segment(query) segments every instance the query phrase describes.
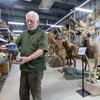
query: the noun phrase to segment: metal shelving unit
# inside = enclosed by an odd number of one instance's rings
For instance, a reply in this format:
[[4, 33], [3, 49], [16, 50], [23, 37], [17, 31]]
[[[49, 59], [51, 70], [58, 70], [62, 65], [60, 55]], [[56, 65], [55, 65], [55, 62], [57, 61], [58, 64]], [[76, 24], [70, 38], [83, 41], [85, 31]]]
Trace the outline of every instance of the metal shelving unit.
[[[8, 27], [1, 28], [0, 26], [0, 44], [4, 44], [9, 43], [10, 39], [11, 33]], [[2, 89], [6, 80], [8, 76], [8, 73], [1, 73], [0, 78], [0, 93]], [[6, 33], [8, 35], [8, 39], [7, 40], [3, 39], [3, 33]]]

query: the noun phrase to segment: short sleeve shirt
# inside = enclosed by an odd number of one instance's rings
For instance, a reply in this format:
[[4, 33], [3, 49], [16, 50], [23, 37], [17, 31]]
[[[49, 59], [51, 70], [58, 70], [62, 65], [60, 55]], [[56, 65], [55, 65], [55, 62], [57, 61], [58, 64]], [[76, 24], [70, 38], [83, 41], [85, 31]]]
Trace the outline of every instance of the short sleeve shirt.
[[[17, 39], [16, 44], [21, 46], [21, 56], [29, 56], [37, 50], [39, 49], [43, 49], [45, 53], [48, 49], [48, 45], [47, 34], [41, 29], [39, 28], [37, 29], [33, 32], [31, 34], [27, 32], [28, 31], [22, 33], [20, 37]], [[20, 68], [22, 71], [42, 71], [46, 69], [45, 60], [45, 59], [44, 55], [41, 55], [41, 56], [24, 64], [21, 65]]]

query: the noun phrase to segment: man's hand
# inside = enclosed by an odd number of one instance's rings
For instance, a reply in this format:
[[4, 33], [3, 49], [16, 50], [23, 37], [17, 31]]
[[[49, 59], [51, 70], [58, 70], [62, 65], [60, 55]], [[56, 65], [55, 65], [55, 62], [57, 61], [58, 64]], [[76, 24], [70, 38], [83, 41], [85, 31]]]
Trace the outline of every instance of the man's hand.
[[31, 55], [27, 57], [25, 56], [18, 58], [18, 60], [12, 62], [15, 64], [23, 64], [35, 59], [44, 54], [42, 53], [44, 52], [43, 49], [39, 49]]
[[6, 45], [1, 45], [0, 48], [1, 51], [7, 50], [7, 49]]
[[15, 60], [17, 61], [13, 63], [17, 64], [23, 64], [29, 61], [29, 58], [27, 57], [21, 57], [17, 60]]

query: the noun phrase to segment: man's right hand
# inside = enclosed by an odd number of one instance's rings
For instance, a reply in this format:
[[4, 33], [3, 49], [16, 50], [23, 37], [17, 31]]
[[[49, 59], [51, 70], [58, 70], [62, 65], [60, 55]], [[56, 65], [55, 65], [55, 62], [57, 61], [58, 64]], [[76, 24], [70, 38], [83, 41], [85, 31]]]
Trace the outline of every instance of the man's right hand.
[[7, 49], [6, 45], [1, 45], [0, 47], [0, 51], [2, 51], [7, 50]]

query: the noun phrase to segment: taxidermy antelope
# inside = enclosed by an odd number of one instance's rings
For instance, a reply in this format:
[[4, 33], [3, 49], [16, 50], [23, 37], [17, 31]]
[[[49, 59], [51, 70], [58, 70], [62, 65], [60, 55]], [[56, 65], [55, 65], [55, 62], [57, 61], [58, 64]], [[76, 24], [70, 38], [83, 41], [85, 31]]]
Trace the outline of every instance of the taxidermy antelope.
[[53, 44], [55, 45], [55, 50], [54, 51], [55, 53], [60, 59], [62, 67], [63, 67], [62, 70], [60, 70], [58, 71], [63, 72], [64, 64], [65, 66], [66, 55], [66, 51], [62, 43], [62, 41], [55, 39], [55, 37], [53, 33], [48, 33], [48, 41]]

